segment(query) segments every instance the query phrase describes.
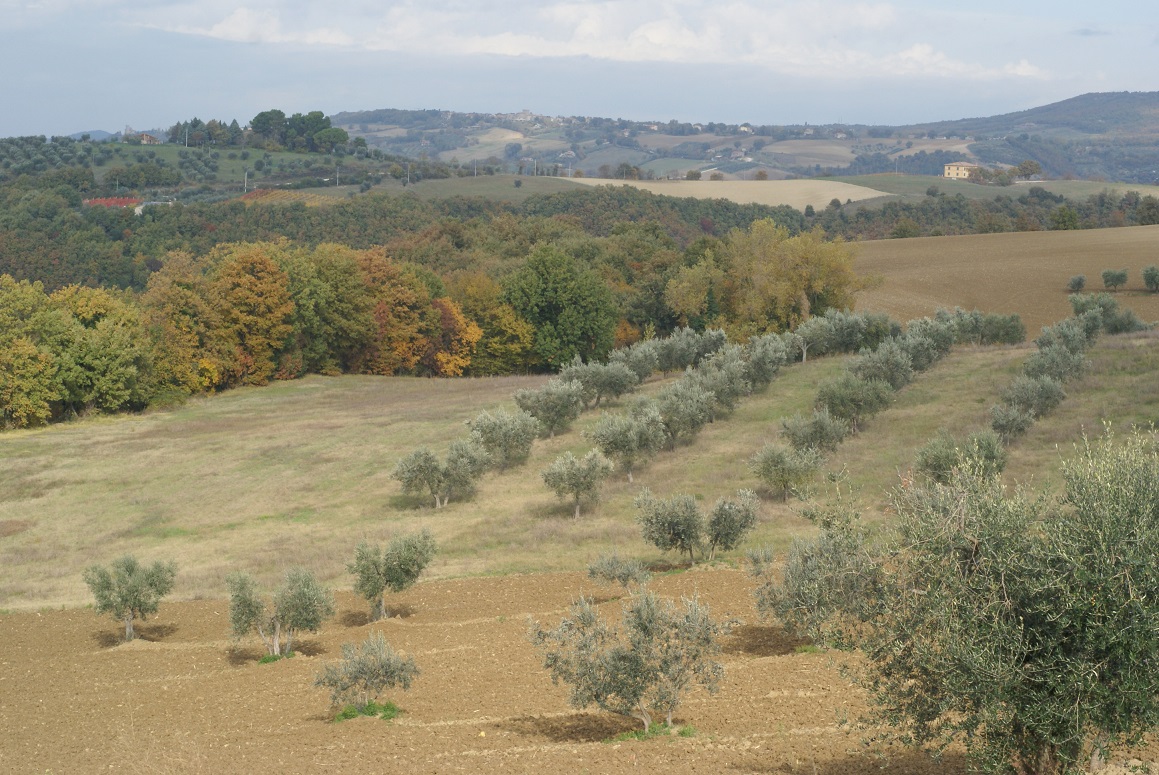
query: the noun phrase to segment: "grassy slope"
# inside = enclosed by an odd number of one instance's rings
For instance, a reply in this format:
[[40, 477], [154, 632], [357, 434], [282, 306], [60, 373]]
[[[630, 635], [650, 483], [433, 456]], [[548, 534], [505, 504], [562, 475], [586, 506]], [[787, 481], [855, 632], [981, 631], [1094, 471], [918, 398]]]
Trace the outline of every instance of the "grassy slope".
[[[739, 488], [756, 486], [743, 462], [775, 435], [779, 418], [809, 408], [819, 382], [842, 369], [842, 359], [825, 359], [785, 370], [767, 394], [747, 400], [732, 418], [707, 427], [695, 444], [664, 454], [630, 484], [618, 478], [605, 487], [603, 504], [577, 521], [543, 486], [537, 473], [565, 449], [581, 452], [590, 446], [582, 433], [598, 416], [588, 412], [568, 435], [537, 443], [527, 466], [485, 478], [476, 499], [435, 511], [423, 501], [402, 496], [388, 474], [398, 457], [423, 444], [442, 450], [480, 409], [508, 405], [512, 390], [541, 380], [536, 377], [446, 381], [360, 377], [312, 378], [195, 401], [175, 412], [94, 420], [0, 436], [0, 608], [82, 602], [87, 596], [79, 578], [82, 567], [129, 551], [147, 559], [175, 557], [180, 565], [178, 597], [221, 596], [225, 573], [241, 567], [271, 579], [288, 564], [305, 563], [338, 587], [350, 584], [343, 567], [358, 539], [380, 540], [399, 531], [430, 527], [443, 547], [433, 572], [442, 576], [582, 568], [598, 551], [613, 547], [655, 562], [664, 559], [639, 539], [631, 500], [644, 485], [661, 494], [691, 492], [706, 506]], [[912, 462], [913, 452], [942, 426], [960, 434], [986, 425], [986, 412], [1029, 350], [1023, 347], [959, 351], [900, 394], [894, 407], [838, 452], [829, 468], [847, 470], [877, 520], [882, 517], [886, 491]], [[1159, 419], [1159, 390], [1153, 377], [1159, 365], [1159, 338], [1149, 336], [1130, 341], [1106, 341], [1093, 353], [1097, 368], [1057, 415], [1040, 424], [1012, 450], [1011, 476], [1020, 481], [1049, 481], [1058, 460], [1054, 446], [1074, 440], [1081, 428], [1096, 429], [1102, 419], [1142, 421]], [[780, 548], [809, 527], [794, 511], [800, 504], [767, 502], [753, 543], [772, 542]]]
[[1009, 187], [984, 186], [946, 179], [940, 176], [876, 174], [857, 176], [836, 176], [824, 179], [860, 185], [889, 193], [903, 199], [919, 199], [926, 196], [927, 188], [935, 185], [941, 193], [953, 195], [959, 193], [969, 199], [987, 200], [1002, 196], [1020, 197], [1034, 186], [1078, 200], [1107, 191], [1116, 192], [1120, 195], [1128, 191], [1137, 191], [1143, 194], [1159, 195], [1159, 186], [1079, 180], [1060, 180], [1021, 182]]

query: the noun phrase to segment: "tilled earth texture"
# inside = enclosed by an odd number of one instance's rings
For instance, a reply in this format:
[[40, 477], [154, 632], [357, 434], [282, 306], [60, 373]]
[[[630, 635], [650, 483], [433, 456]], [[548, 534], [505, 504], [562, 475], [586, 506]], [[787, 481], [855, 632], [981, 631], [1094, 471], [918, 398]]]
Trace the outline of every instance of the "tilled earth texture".
[[[965, 765], [959, 756], [936, 761], [902, 750], [870, 751], [863, 741], [867, 733], [851, 726], [865, 709], [863, 696], [842, 674], [847, 655], [794, 652], [797, 644], [754, 617], [749, 579], [735, 570], [704, 570], [659, 577], [651, 585], [664, 597], [699, 594], [717, 617], [744, 620], [724, 642], [725, 681], [715, 697], [698, 690], [686, 698], [674, 720], [695, 727], [694, 736], [608, 742], [618, 734], [636, 728], [636, 722], [594, 710], [570, 710], [565, 687], [553, 685], [527, 635], [531, 618], [553, 627], [579, 594], [595, 597], [604, 616], [619, 619], [618, 588], [599, 588], [578, 574], [515, 576], [429, 582], [390, 599], [392, 618], [369, 625], [365, 602], [349, 594], [338, 594], [338, 613], [319, 634], [303, 637], [295, 658], [259, 665], [260, 643], [230, 639], [226, 601], [170, 602], [139, 628], [142, 639], [119, 645], [117, 623], [86, 608], [0, 615], [0, 773], [138, 772], [143, 773], [351, 772], [370, 773], [807, 773], [962, 773]], [[322, 665], [339, 657], [342, 643], [360, 642], [377, 629], [397, 648], [413, 656], [422, 672], [409, 690], [386, 693], [405, 713], [392, 721], [364, 717], [334, 723], [328, 692], [312, 685]]]

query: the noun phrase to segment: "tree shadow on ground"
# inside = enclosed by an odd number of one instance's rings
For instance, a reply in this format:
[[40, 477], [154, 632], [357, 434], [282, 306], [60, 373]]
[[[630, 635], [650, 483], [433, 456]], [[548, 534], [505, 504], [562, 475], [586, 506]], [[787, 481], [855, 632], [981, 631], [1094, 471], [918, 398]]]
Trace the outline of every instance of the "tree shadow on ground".
[[[134, 630], [136, 639], [148, 642], [158, 642], [175, 633], [179, 629], [177, 625], [170, 623], [165, 624], [145, 625], [135, 625]], [[114, 630], [102, 630], [91, 633], [91, 637], [101, 649], [110, 649], [125, 643], [123, 636], [124, 631], [122, 626]]]
[[[352, 610], [343, 612], [339, 618], [342, 625], [351, 628], [362, 627], [372, 623], [369, 611], [365, 610]], [[394, 604], [387, 606], [385, 618], [378, 620], [383, 622], [393, 619], [407, 619], [417, 614], [417, 609], [407, 604]]]
[[329, 653], [320, 640], [303, 640], [295, 641], [293, 650], [295, 653], [305, 656], [317, 656]]
[[607, 740], [625, 732], [635, 731], [641, 728], [641, 723], [637, 720], [609, 713], [578, 713], [559, 716], [526, 716], [509, 719], [497, 724], [499, 728], [526, 736], [544, 739], [558, 743], [576, 743], [599, 742]]
[[783, 656], [793, 653], [800, 646], [810, 644], [809, 640], [792, 635], [779, 626], [741, 625], [734, 628], [731, 635], [722, 643], [722, 651], [727, 654], [741, 654], [754, 657]]
[[91, 637], [101, 649], [107, 649], [112, 648], [123, 643], [123, 630], [116, 632], [105, 630], [100, 630], [92, 633]]
[[265, 649], [257, 647], [245, 647], [238, 645], [231, 645], [227, 650], [227, 658], [232, 667], [241, 667], [250, 664], [256, 664], [260, 659], [266, 655]]
[[892, 775], [965, 775], [968, 771], [965, 757], [960, 754], [947, 754], [937, 760], [920, 751], [896, 751], [882, 757], [868, 753], [857, 754], [826, 760], [816, 760], [811, 757], [796, 759], [791, 762], [784, 761], [784, 755], [778, 757], [781, 761], [770, 761], [767, 754], [757, 754], [751, 759], [731, 765], [728, 771], [748, 773], [755, 775], [869, 775], [877, 773], [888, 773]]

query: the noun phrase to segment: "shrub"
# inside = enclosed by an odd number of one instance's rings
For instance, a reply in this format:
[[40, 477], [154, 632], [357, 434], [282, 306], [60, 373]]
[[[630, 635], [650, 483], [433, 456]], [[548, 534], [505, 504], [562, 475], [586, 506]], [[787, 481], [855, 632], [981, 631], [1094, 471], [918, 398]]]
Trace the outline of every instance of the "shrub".
[[384, 550], [366, 541], [360, 542], [356, 547], [354, 560], [347, 565], [347, 570], [356, 576], [354, 591], [372, 605], [372, 622], [387, 616], [384, 594], [387, 589], [397, 593], [412, 587], [437, 552], [437, 547], [434, 537], [425, 529], [418, 533], [394, 538]]
[[913, 377], [913, 367], [911, 358], [903, 346], [895, 341], [891, 340], [883, 343], [874, 351], [862, 350], [859, 356], [849, 365], [849, 371], [864, 381], [878, 380], [888, 383], [893, 390], [898, 390], [911, 382]]
[[411, 657], [397, 654], [380, 632], [372, 632], [364, 643], [357, 645], [348, 643], [342, 645], [342, 660], [336, 663], [327, 664], [317, 676], [313, 685], [331, 690], [331, 704], [336, 708], [350, 703], [360, 712], [365, 711], [385, 690], [399, 686], [404, 690], [409, 689], [413, 680], [420, 672]]
[[798, 451], [779, 444], [768, 443], [750, 459], [748, 464], [751, 470], [772, 493], [780, 495], [786, 501], [790, 493], [801, 491], [813, 478], [824, 461], [817, 449], [807, 448]]
[[1031, 427], [1034, 421], [1034, 416], [1029, 412], [1018, 407], [1002, 404], [991, 407], [992, 428], [1001, 438], [1004, 442], [1008, 442], [1014, 438], [1023, 434]]
[[655, 714], [664, 714], [668, 727], [683, 695], [696, 683], [713, 693], [717, 692], [725, 668], [713, 658], [720, 653], [719, 639], [731, 630], [731, 623], [714, 623], [707, 608], [696, 598], [684, 599], [681, 606], [660, 599], [648, 590], [635, 593], [625, 604], [619, 627], [603, 622], [591, 602], [582, 598], [571, 606], [569, 617], [565, 617], [557, 628], [548, 631], [533, 622], [530, 636], [533, 643], [544, 652], [544, 667], [549, 670], [554, 683], [566, 683], [570, 688], [569, 703], [579, 710], [594, 705], [603, 710], [634, 718], [648, 731]]
[[798, 452], [808, 449], [813, 449], [823, 454], [832, 454], [850, 433], [850, 426], [847, 421], [831, 416], [828, 409], [816, 410], [807, 418], [799, 414], [781, 420], [781, 436]]
[[816, 402], [817, 407], [825, 409], [833, 416], [849, 422], [852, 433], [857, 432], [864, 419], [873, 416], [887, 407], [893, 398], [893, 390], [888, 383], [878, 380], [864, 380], [851, 373], [846, 372], [840, 376], [823, 383], [819, 387]]
[[1159, 293], [1159, 266], [1151, 265], [1142, 270], [1142, 278], [1145, 288], [1152, 293]]
[[230, 593], [230, 621], [234, 636], [239, 638], [255, 632], [265, 645], [269, 654], [277, 656], [292, 652], [294, 638], [302, 631], [317, 632], [326, 618], [334, 615], [335, 610], [331, 592], [321, 586], [313, 574], [304, 568], [296, 567], [286, 571], [284, 582], [274, 593], [270, 605], [261, 599], [255, 580], [247, 574], [239, 572], [226, 577], [226, 583]]
[[702, 549], [705, 529], [704, 520], [694, 497], [689, 495], [676, 495], [667, 499], [656, 498], [649, 489], [643, 489], [633, 502], [638, 510], [637, 521], [640, 525], [644, 540], [663, 551], [676, 550], [682, 554], [687, 552], [690, 564], [695, 562], [694, 550]]
[[493, 414], [485, 411], [478, 415], [470, 424], [472, 438], [489, 454], [491, 465], [500, 469], [505, 469], [513, 465], [526, 462], [534, 440], [540, 433], [540, 424], [532, 415], [522, 410], [512, 413], [500, 409]]
[[1126, 284], [1128, 279], [1128, 272], [1126, 269], [1120, 270], [1113, 270], [1109, 269], [1103, 271], [1101, 276], [1105, 288], [1109, 290], [1114, 290]]
[[633, 471], [637, 466], [653, 457], [665, 443], [666, 437], [665, 427], [657, 405], [654, 401], [647, 400], [636, 403], [629, 415], [603, 415], [589, 434], [599, 450], [626, 473], [629, 483], [633, 482]]
[[1066, 396], [1064, 389], [1058, 381], [1048, 376], [1029, 377], [1024, 375], [1018, 377], [1003, 391], [1002, 398], [1007, 405], [1019, 408], [1037, 417], [1044, 416], [1057, 407]]
[[544, 433], [553, 438], [557, 432], [565, 431], [575, 419], [579, 417], [582, 407], [582, 386], [577, 382], [566, 382], [554, 377], [539, 389], [523, 389], [516, 391], [513, 397], [518, 407], [538, 420]]
[[159, 561], [150, 566], [143, 566], [130, 554], [113, 561], [110, 568], [94, 565], [84, 570], [83, 579], [95, 598], [95, 611], [97, 615], [109, 613], [117, 620], [123, 622], [125, 643], [135, 638], [134, 619], [146, 620], [148, 615], [156, 613], [161, 599], [170, 593], [175, 583], [176, 567], [174, 562], [163, 563]]
[[760, 502], [755, 492], [746, 489], [738, 491], [736, 500], [724, 498], [718, 499], [707, 520], [707, 541], [709, 548], [709, 560], [714, 559], [716, 550], [730, 551], [736, 548], [744, 538], [756, 525]]
[[1067, 286], [1067, 290], [1073, 293], [1081, 292], [1085, 288], [1086, 276], [1081, 274], [1070, 277]]
[[631, 585], [644, 585], [650, 580], [651, 575], [647, 568], [637, 559], [622, 559], [615, 553], [610, 554], [602, 554], [594, 561], [587, 566], [589, 578], [605, 583], [618, 583], [626, 589]]
[[572, 497], [574, 504], [574, 518], [578, 519], [582, 503], [593, 503], [598, 501], [599, 489], [603, 481], [613, 471], [613, 465], [598, 449], [592, 449], [582, 458], [578, 459], [569, 451], [558, 457], [541, 475], [546, 485], [561, 498]]

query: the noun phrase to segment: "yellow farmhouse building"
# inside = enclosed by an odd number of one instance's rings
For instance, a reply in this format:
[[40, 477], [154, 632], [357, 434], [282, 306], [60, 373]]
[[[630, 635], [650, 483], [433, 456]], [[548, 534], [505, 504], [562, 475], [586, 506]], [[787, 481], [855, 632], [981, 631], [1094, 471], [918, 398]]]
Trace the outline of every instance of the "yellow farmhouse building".
[[980, 165], [970, 162], [962, 161], [944, 165], [944, 177], [952, 179], [969, 179], [974, 170], [980, 169]]

